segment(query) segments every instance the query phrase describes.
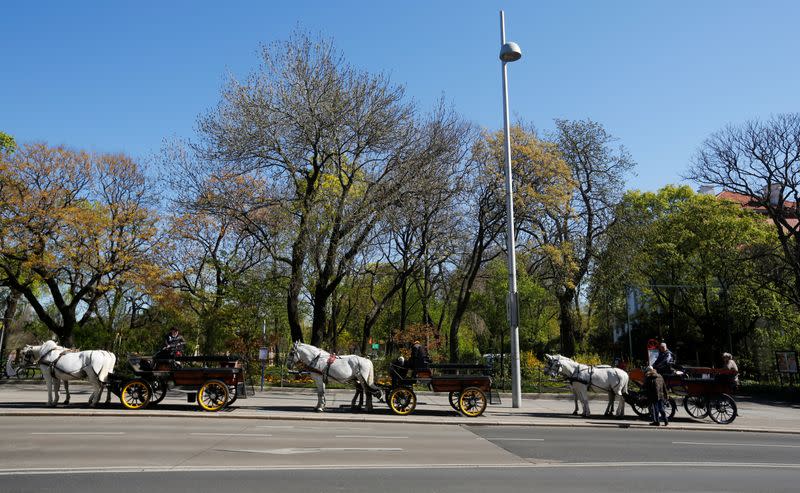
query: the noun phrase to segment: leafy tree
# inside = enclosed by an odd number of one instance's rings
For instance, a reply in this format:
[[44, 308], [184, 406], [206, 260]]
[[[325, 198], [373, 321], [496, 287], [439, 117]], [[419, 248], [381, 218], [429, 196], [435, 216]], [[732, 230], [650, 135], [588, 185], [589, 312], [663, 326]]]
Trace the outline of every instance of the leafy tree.
[[608, 231], [607, 242], [593, 281], [593, 298], [597, 299], [598, 293], [609, 289], [624, 299], [624, 286], [639, 287], [651, 317], [644, 316], [644, 327], [649, 333], [680, 344], [690, 356], [702, 354], [707, 360], [723, 349], [736, 348], [761, 320], [777, 308], [771, 301], [775, 288], [761, 272], [760, 262], [770, 257], [776, 248], [766, 224], [752, 213], [743, 209], [736, 203], [720, 200], [713, 196], [696, 194], [685, 187], [664, 187], [658, 193], [628, 192], [618, 209], [618, 222]]
[[[161, 274], [150, 256], [157, 239], [156, 214], [148, 207], [151, 203], [150, 187], [138, 165], [127, 156], [111, 154], [97, 155], [41, 144], [27, 144], [11, 155], [3, 155], [0, 176], [3, 187], [0, 222], [0, 268], [6, 285], [22, 294], [44, 324], [65, 344], [70, 345], [72, 332], [92, 318], [104, 293], [126, 282], [143, 284]], [[55, 311], [48, 310], [50, 303]]]
[[621, 197], [625, 176], [635, 164], [623, 146], [613, 148], [615, 140], [600, 124], [590, 120], [582, 121], [556, 120], [557, 130], [553, 138], [561, 157], [568, 166], [571, 176], [568, 200], [545, 208], [544, 213], [528, 222], [525, 226], [534, 250], [541, 253], [528, 268], [530, 272], [536, 272], [554, 290], [560, 306], [561, 354], [571, 355], [575, 353], [578, 324], [576, 317], [580, 288], [597, 258], [605, 233], [615, 220], [614, 209]]
[[779, 114], [766, 121], [750, 121], [738, 126], [731, 125], [713, 134], [704, 142], [688, 172], [688, 178], [700, 183], [719, 186], [749, 198], [750, 205], [763, 211], [772, 222], [774, 231], [780, 243], [787, 273], [779, 278], [786, 280], [786, 294], [800, 308], [800, 113]]

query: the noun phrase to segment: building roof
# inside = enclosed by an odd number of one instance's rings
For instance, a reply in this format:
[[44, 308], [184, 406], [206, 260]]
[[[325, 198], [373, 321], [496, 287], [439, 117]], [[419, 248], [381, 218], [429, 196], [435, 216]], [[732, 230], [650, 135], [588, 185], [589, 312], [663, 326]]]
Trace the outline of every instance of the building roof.
[[[730, 200], [738, 203], [743, 207], [761, 214], [767, 215], [767, 208], [763, 204], [764, 199], [751, 196], [730, 191], [724, 190], [715, 196], [720, 199]], [[796, 228], [800, 220], [796, 215], [796, 202], [790, 201], [784, 201], [784, 208], [790, 211], [786, 220], [790, 227]]]

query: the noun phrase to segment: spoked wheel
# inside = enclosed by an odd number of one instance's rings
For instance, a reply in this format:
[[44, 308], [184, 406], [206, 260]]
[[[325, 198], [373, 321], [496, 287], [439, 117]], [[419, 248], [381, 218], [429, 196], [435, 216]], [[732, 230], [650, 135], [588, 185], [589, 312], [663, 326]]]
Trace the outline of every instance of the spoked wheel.
[[35, 372], [33, 368], [29, 367], [21, 367], [16, 370], [16, 377], [19, 379], [29, 379], [33, 378]]
[[672, 420], [676, 412], [677, 404], [674, 398], [669, 397], [667, 401], [665, 402], [664, 407], [664, 411], [668, 418], [668, 420]]
[[643, 392], [633, 391], [629, 392], [627, 401], [628, 403], [636, 414], [641, 417], [651, 417], [649, 406]]
[[737, 417], [737, 407], [733, 398], [726, 394], [720, 394], [718, 395], [709, 397], [707, 407], [708, 416], [714, 421], [720, 424], [729, 424]]
[[389, 406], [394, 413], [400, 415], [409, 415], [415, 408], [417, 399], [414, 392], [411, 388], [401, 387], [393, 390], [390, 395], [389, 400]]
[[151, 386], [147, 381], [140, 379], [135, 379], [126, 383], [123, 387], [120, 393], [120, 400], [124, 407], [135, 410], [145, 408], [150, 402], [153, 394]]
[[692, 418], [699, 419], [705, 418], [708, 414], [706, 399], [702, 396], [686, 396], [683, 401], [683, 405], [686, 411]]
[[209, 380], [202, 385], [197, 395], [197, 401], [201, 408], [207, 411], [217, 411], [223, 408], [227, 403], [229, 396], [228, 386], [223, 382], [219, 380]]
[[459, 402], [460, 392], [456, 392], [454, 391], [449, 393], [449, 403], [452, 408], [458, 412], [460, 412]]
[[237, 386], [235, 385], [230, 385], [232, 386], [228, 386], [229, 394], [229, 398], [226, 404], [226, 406], [230, 406], [231, 405], [236, 401], [238, 397], [238, 393]]
[[151, 405], [155, 405], [161, 402], [165, 398], [168, 388], [167, 381], [157, 379], [152, 381], [151, 385], [153, 392], [151, 400], [149, 404]]
[[481, 390], [475, 387], [470, 387], [461, 392], [459, 399], [459, 406], [462, 413], [467, 416], [472, 417], [478, 417], [485, 411], [487, 404], [486, 394]]

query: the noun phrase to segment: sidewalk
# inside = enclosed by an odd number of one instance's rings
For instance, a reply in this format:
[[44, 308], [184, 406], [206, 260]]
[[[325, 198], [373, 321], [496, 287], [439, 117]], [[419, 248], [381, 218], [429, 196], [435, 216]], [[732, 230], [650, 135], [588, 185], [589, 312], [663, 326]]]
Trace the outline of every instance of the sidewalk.
[[[216, 419], [226, 417], [250, 419], [296, 420], [400, 423], [405, 422], [439, 424], [468, 425], [589, 427], [648, 427], [648, 420], [640, 419], [626, 404], [626, 416], [619, 418], [602, 417], [607, 401], [604, 395], [595, 394], [590, 402], [591, 418], [572, 416], [573, 404], [571, 397], [548, 394], [524, 394], [520, 408], [511, 408], [510, 394], [501, 394], [502, 404], [488, 406], [484, 414], [476, 418], [468, 418], [457, 413], [449, 406], [447, 394], [419, 392], [416, 410], [408, 416], [398, 416], [392, 413], [384, 402], [374, 402], [374, 413], [353, 413], [349, 408], [353, 390], [328, 390], [327, 395], [327, 411], [319, 414], [313, 410], [317, 402], [315, 389], [271, 388], [261, 391], [256, 387], [255, 395], [237, 401], [232, 408], [216, 413], [203, 412], [196, 404], [188, 403], [185, 393], [171, 391], [163, 402], [151, 408], [136, 411], [123, 408], [117, 397], [112, 395], [111, 405], [91, 409], [86, 406], [90, 390], [86, 384], [71, 383], [72, 397], [70, 405], [51, 408], [46, 407], [47, 393], [43, 384], [0, 384], [0, 415], [139, 416], [186, 416]], [[741, 397], [737, 402], [739, 414], [732, 424], [726, 425], [717, 424], [707, 418], [701, 421], [691, 419], [678, 401], [679, 407], [669, 429], [746, 432], [750, 431], [800, 434], [800, 405], [757, 402]], [[62, 387], [61, 398], [63, 402], [64, 395]]]

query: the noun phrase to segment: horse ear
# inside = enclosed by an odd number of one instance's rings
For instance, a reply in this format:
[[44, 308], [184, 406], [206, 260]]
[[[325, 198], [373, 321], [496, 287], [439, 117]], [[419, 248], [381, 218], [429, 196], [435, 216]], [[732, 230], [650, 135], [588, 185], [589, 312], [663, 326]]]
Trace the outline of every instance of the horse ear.
[[552, 356], [548, 354], [545, 354], [544, 356], [547, 361], [551, 361], [552, 360]]

